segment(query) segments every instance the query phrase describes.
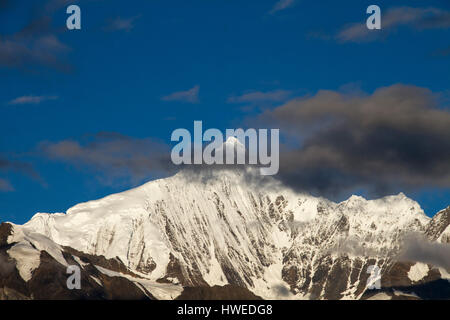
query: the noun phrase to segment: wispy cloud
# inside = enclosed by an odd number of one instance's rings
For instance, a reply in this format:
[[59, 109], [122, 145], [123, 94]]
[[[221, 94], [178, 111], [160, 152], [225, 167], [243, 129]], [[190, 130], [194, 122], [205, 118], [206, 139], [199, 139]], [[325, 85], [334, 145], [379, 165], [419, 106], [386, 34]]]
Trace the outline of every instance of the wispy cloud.
[[411, 234], [404, 239], [404, 246], [402, 251], [397, 258], [400, 261], [405, 261], [420, 262], [424, 263], [431, 264], [436, 267], [440, 267], [446, 269], [450, 269], [450, 244], [442, 243], [431, 242], [420, 235], [416, 234]]
[[286, 9], [291, 7], [295, 4], [295, 0], [278, 0], [280, 1], [276, 2], [272, 9], [271, 9], [269, 13], [271, 14], [275, 14], [275, 13]]
[[44, 96], [40, 96], [26, 95], [28, 96], [24, 96], [18, 97], [10, 101], [8, 104], [13, 105], [32, 104], [39, 104], [45, 101], [58, 99], [58, 96], [48, 96], [42, 95]]
[[141, 15], [137, 15], [139, 16], [130, 17], [128, 18], [118, 17], [108, 22], [106, 26], [104, 28], [105, 31], [124, 31], [128, 32], [132, 30], [135, 26], [135, 22], [139, 19]]
[[433, 54], [434, 56], [445, 57], [450, 56], [450, 45], [449, 47], [442, 49], [436, 50]]
[[0, 192], [7, 192], [14, 191], [14, 189], [10, 182], [8, 180], [0, 178]]
[[48, 35], [29, 38], [15, 37], [7, 37], [2, 41], [0, 41], [0, 65], [17, 68], [22, 68], [33, 65], [49, 66], [62, 71], [67, 71], [70, 69], [68, 65], [62, 62], [59, 58], [59, 54], [68, 51], [68, 47], [61, 43], [57, 37], [53, 35]]
[[260, 91], [254, 91], [248, 92], [238, 96], [232, 96], [228, 98], [228, 103], [259, 103], [278, 102], [282, 102], [286, 100], [291, 96], [292, 92], [287, 90], [275, 90], [266, 92]]
[[338, 41], [345, 42], [367, 42], [376, 40], [380, 38], [380, 34], [385, 36], [388, 32], [392, 32], [403, 26], [421, 30], [426, 29], [445, 29], [450, 28], [450, 11], [432, 7], [426, 8], [418, 8], [403, 6], [405, 7], [396, 7], [388, 9], [385, 13], [382, 13], [381, 22], [382, 30], [368, 30], [365, 21], [360, 23], [354, 23], [340, 30], [340, 31], [335, 37]]
[[136, 138], [127, 136], [113, 132], [102, 132], [86, 138], [86, 141], [79, 141], [71, 139], [64, 140], [57, 142], [42, 142], [38, 148], [44, 156], [51, 159], [68, 163], [80, 169], [85, 168], [96, 173], [96, 177], [100, 183], [107, 185], [133, 185], [151, 177], [154, 174], [169, 172], [171, 163], [170, 158], [170, 154], [168, 146], [158, 141], [148, 138]]
[[[47, 187], [47, 184], [37, 171], [34, 168], [32, 164], [15, 159], [10, 159], [3, 155], [0, 155], [0, 172], [6, 173], [11, 172], [19, 173], [32, 178], [34, 180], [39, 182], [43, 187]], [[4, 178], [0, 178], [0, 191], [14, 191], [14, 188], [10, 182]]]
[[197, 85], [192, 88], [188, 90], [175, 92], [161, 98], [162, 101], [175, 101], [191, 103], [198, 103], [199, 101], [199, 91], [200, 87]]
[[[29, 19], [22, 28], [6, 34], [0, 33], [0, 66], [5, 66], [11, 68], [17, 68], [27, 70], [38, 67], [49, 67], [66, 72], [71, 70], [71, 66], [68, 63], [64, 62], [63, 55], [69, 51], [69, 47], [60, 41], [57, 35], [64, 29], [60, 28], [55, 28], [52, 19], [53, 13], [63, 7], [69, 1], [56, 0], [52, 0], [39, 7], [33, 6]], [[5, 7], [4, 10], [11, 10], [15, 3]]]

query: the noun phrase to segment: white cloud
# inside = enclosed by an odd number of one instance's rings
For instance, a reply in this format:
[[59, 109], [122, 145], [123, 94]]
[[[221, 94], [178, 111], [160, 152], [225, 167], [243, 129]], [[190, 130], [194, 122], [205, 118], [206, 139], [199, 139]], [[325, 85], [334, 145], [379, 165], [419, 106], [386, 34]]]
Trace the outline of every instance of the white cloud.
[[12, 105], [32, 104], [39, 104], [44, 101], [53, 100], [55, 100], [59, 98], [56, 96], [39, 96], [27, 95], [29, 96], [24, 96], [18, 97], [10, 101], [9, 104]]
[[273, 7], [269, 13], [272, 14], [286, 9], [293, 6], [295, 2], [295, 0], [279, 0]]
[[259, 103], [278, 102], [282, 102], [288, 99], [291, 95], [291, 91], [283, 90], [275, 90], [271, 91], [264, 92], [260, 91], [254, 91], [243, 94], [239, 96], [232, 96], [228, 98], [228, 103]]

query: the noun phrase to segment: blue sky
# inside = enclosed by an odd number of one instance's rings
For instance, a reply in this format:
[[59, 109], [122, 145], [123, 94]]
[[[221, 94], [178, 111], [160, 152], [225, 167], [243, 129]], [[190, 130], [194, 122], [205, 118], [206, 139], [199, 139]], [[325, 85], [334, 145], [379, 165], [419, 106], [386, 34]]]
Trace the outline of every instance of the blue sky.
[[[82, 15], [82, 29], [69, 31], [65, 27], [67, 1], [49, 0], [45, 1], [6, 1], [0, 8], [0, 160], [9, 162], [0, 168], [0, 219], [23, 224], [36, 212], [64, 212], [72, 205], [126, 189], [152, 178], [165, 176], [160, 167], [148, 164], [148, 173], [141, 166], [136, 173], [107, 156], [108, 166], [98, 162], [105, 147], [97, 133], [106, 132], [118, 134], [120, 141], [134, 141], [124, 149], [131, 154], [135, 148], [162, 148], [170, 143], [170, 133], [177, 128], [192, 128], [194, 120], [203, 120], [204, 126], [225, 129], [242, 125], [246, 119], [258, 116], [263, 110], [272, 109], [296, 97], [314, 95], [320, 90], [363, 92], [370, 94], [379, 88], [400, 83], [429, 89], [437, 97], [440, 109], [450, 106], [450, 23], [448, 19], [450, 5], [449, 1], [371, 1], [349, 0], [344, 2], [295, 0], [269, 1], [110, 1], [94, 0], [78, 1]], [[367, 7], [371, 4], [380, 5], [382, 12], [382, 21], [392, 8], [406, 7], [419, 9], [406, 19], [397, 19], [394, 13], [388, 16], [390, 25], [378, 35], [362, 36], [344, 40], [341, 33], [355, 24], [365, 24]], [[413, 189], [405, 193], [419, 202], [429, 215], [450, 204], [450, 186], [441, 184]], [[52, 146], [62, 141], [73, 141], [85, 145], [95, 140], [92, 146], [79, 158], [57, 152]], [[432, 24], [423, 23], [422, 14], [440, 18]], [[117, 176], [114, 170], [115, 165], [121, 167]]]

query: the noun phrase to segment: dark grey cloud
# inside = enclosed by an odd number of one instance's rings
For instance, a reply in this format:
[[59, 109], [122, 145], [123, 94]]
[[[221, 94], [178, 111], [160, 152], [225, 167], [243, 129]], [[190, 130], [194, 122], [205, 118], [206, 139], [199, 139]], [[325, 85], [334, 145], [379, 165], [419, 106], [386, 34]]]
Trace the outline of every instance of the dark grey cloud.
[[[70, 48], [61, 41], [58, 34], [64, 29], [61, 22], [60, 27], [55, 27], [51, 17], [55, 11], [63, 8], [70, 1], [52, 0], [39, 5], [30, 4], [27, 14], [29, 19], [25, 26], [15, 32], [8, 34], [4, 34], [0, 33], [0, 66], [13, 68], [28, 69], [38, 67], [49, 67], [66, 72], [71, 70], [71, 66], [64, 61], [64, 57], [70, 49]], [[11, 6], [5, 6], [4, 10], [8, 10]]]
[[423, 8], [417, 8], [405, 6], [389, 8], [384, 12], [382, 8], [381, 23], [381, 30], [369, 30], [366, 25], [365, 21], [348, 25], [340, 30], [335, 37], [338, 41], [345, 42], [364, 42], [377, 40], [385, 36], [403, 26], [421, 30], [426, 29], [445, 29], [450, 28], [450, 12], [443, 9], [431, 7]]
[[125, 184], [136, 184], [155, 175], [171, 173], [173, 169], [171, 164], [169, 147], [161, 142], [148, 138], [134, 138], [117, 133], [107, 132], [102, 132], [78, 141], [70, 139], [57, 142], [42, 142], [39, 146], [39, 150], [44, 156], [54, 160], [65, 162], [78, 168], [86, 168], [95, 172], [99, 181], [104, 184], [108, 185]]
[[426, 239], [420, 235], [411, 234], [406, 237], [404, 241], [402, 252], [398, 255], [397, 260], [399, 261], [403, 261], [420, 262], [443, 268], [450, 271], [450, 244], [439, 243], [435, 242], [431, 242]]
[[424, 88], [402, 85], [393, 85], [389, 87], [380, 88], [370, 95], [355, 94], [321, 90], [315, 95], [292, 100], [285, 104], [262, 114], [259, 120], [267, 127], [278, 128], [288, 142], [280, 148], [280, 171], [278, 177], [289, 185], [331, 198], [347, 195], [361, 189], [378, 196], [400, 189], [404, 191], [413, 190], [425, 187], [450, 187], [450, 113], [448, 109], [439, 108], [437, 95]]
[[0, 42], [0, 65], [16, 68], [27, 68], [35, 66], [45, 66], [54, 68], [63, 71], [69, 71], [71, 67], [60, 59], [59, 55], [69, 50], [69, 48], [65, 45], [54, 35], [46, 35], [31, 38], [7, 37], [4, 40]]
[[[0, 154], [0, 174], [3, 174], [13, 172], [21, 174], [30, 177], [34, 180], [39, 182], [42, 186], [46, 187], [47, 185], [43, 178], [40, 175], [34, 168], [32, 164], [27, 162], [22, 161], [15, 159], [11, 159], [5, 156]], [[4, 192], [15, 191], [14, 187], [10, 181], [6, 178], [0, 176], [0, 192]]]
[[5, 192], [14, 191], [14, 188], [10, 182], [11, 181], [5, 180], [7, 179], [0, 178], [0, 192]]
[[9, 159], [5, 156], [0, 156], [0, 170], [9, 171], [13, 171], [27, 175], [37, 180], [41, 180], [41, 178], [38, 172], [34, 169], [33, 165], [27, 162], [22, 161], [14, 159]]

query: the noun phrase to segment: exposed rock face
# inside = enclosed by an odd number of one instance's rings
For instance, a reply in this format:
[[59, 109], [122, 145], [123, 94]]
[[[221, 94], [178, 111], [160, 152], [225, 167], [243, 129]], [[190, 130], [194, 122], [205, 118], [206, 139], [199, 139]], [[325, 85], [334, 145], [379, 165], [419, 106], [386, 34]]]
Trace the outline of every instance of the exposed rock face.
[[436, 214], [427, 226], [426, 234], [430, 240], [436, 240], [440, 239], [444, 243], [450, 243], [450, 230], [448, 227], [450, 224], [450, 207], [442, 210]]
[[11, 224], [7, 223], [1, 223], [0, 226], [0, 247], [2, 247], [8, 245], [7, 239], [12, 233], [13, 227]]
[[[341, 203], [297, 193], [280, 185], [275, 181], [263, 185], [250, 172], [234, 171], [217, 171], [195, 176], [184, 171], [170, 178], [150, 182], [138, 188], [75, 206], [65, 214], [37, 214], [24, 226], [5, 224], [0, 225], [0, 261], [10, 273], [0, 276], [0, 298], [75, 299], [173, 299], [177, 298], [226, 299], [324, 299], [395, 298], [448, 298], [449, 271], [413, 261], [396, 261], [403, 244], [403, 237], [411, 233], [422, 234], [435, 243], [450, 243], [450, 207], [440, 212], [432, 219], [428, 218], [417, 203], [401, 194], [370, 201], [356, 195]], [[83, 281], [82, 290], [67, 290], [66, 285], [68, 264], [80, 266]], [[370, 268], [375, 265], [381, 269], [381, 290], [367, 290]], [[439, 292], [429, 293], [430, 288], [435, 288]]]
[[246, 288], [240, 287], [233, 285], [226, 285], [224, 286], [217, 286], [209, 287], [205, 286], [193, 287], [185, 287], [181, 295], [176, 298], [178, 300], [261, 300], [261, 298], [255, 295]]
[[[66, 251], [60, 250], [69, 265], [75, 265], [80, 267], [81, 273], [81, 290], [69, 290], [66, 283], [68, 278], [67, 268], [59, 262], [46, 251], [39, 251], [39, 266], [33, 270], [31, 278], [25, 281], [17, 268], [18, 262], [8, 254], [8, 250], [18, 243], [14, 242], [0, 247], [0, 262], [1, 266], [0, 279], [0, 300], [35, 299], [41, 300], [54, 299], [92, 299], [96, 300], [101, 299], [130, 299], [137, 300], [153, 298], [149, 293], [142, 290], [133, 282], [123, 277], [116, 277], [105, 275], [98, 270], [94, 265], [116, 265], [118, 269], [125, 268], [116, 262], [111, 262], [103, 257], [96, 257], [91, 261], [88, 256], [83, 254], [76, 256]], [[0, 228], [6, 229], [5, 223]], [[100, 259], [103, 263], [97, 263]]]

